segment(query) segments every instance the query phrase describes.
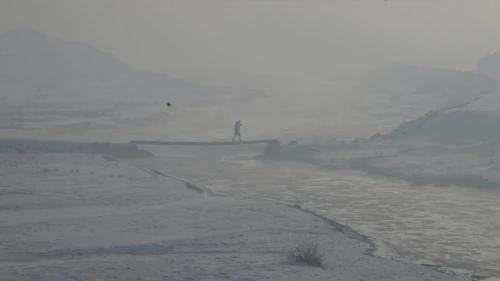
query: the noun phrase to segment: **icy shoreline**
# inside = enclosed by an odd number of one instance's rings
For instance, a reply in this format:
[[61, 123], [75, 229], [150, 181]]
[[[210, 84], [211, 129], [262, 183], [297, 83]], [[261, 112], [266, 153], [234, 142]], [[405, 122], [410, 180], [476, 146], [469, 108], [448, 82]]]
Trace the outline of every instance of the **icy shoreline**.
[[[241, 200], [215, 196], [204, 196], [180, 186], [180, 181], [139, 170], [121, 161], [111, 162], [94, 155], [58, 154], [30, 154], [26, 155], [0, 155], [5, 165], [0, 166], [2, 195], [0, 217], [2, 233], [0, 264], [5, 280], [66, 280], [70, 278], [101, 280], [140, 278], [148, 280], [182, 280], [189, 278], [196, 280], [256, 280], [284, 278], [293, 280], [468, 280], [464, 277], [443, 274], [422, 266], [377, 258], [365, 253], [372, 245], [352, 237], [356, 235], [345, 228], [333, 227], [318, 216], [277, 203]], [[284, 255], [304, 236], [318, 241], [327, 253], [324, 270], [288, 262]]]
[[[371, 246], [366, 250], [366, 254], [372, 256], [376, 256], [373, 254], [377, 251], [375, 243], [372, 239], [356, 231], [350, 227], [318, 213], [311, 209], [303, 208], [299, 205], [295, 204], [290, 204], [285, 202], [281, 202], [272, 200], [263, 200], [283, 205], [292, 208], [299, 210], [305, 213], [316, 217], [325, 222], [331, 226], [337, 231], [343, 233], [347, 235], [351, 238], [356, 239], [362, 242], [369, 244]], [[226, 197], [226, 196], [218, 194], [209, 188], [195, 184], [186, 180], [151, 169], [146, 169], [151, 172], [162, 176], [167, 178], [171, 178], [183, 182], [186, 188], [193, 190], [201, 194], [206, 194], [210, 196], [219, 196]]]
[[[339, 232], [347, 236], [348, 238], [356, 240], [369, 245], [362, 254], [389, 261], [396, 260], [400, 262], [412, 264], [428, 268], [439, 273], [449, 274], [454, 276], [458, 276], [471, 278], [471, 280], [496, 280], [496, 278], [473, 274], [467, 270], [451, 269], [445, 267], [438, 264], [424, 263], [416, 264], [400, 258], [400, 251], [404, 252], [408, 254], [406, 250], [402, 249], [396, 245], [389, 243], [386, 241], [379, 241], [362, 234], [350, 227], [321, 214], [312, 209], [300, 207], [300, 205], [288, 203], [271, 199], [262, 199], [261, 201], [274, 203], [295, 209], [319, 219], [332, 227], [334, 231]], [[175, 179], [184, 183], [187, 188], [208, 196], [221, 196], [224, 198], [228, 198], [227, 196], [219, 194], [207, 187], [196, 184], [184, 179], [152, 169], [144, 168], [148, 171], [167, 178]]]

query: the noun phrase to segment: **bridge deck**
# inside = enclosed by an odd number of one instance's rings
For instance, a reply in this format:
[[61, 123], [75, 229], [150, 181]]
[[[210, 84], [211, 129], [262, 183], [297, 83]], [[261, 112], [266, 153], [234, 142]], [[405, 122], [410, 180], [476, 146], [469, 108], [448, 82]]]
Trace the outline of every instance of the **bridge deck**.
[[225, 141], [227, 142], [194, 142], [172, 141], [153, 141], [141, 140], [131, 141], [130, 143], [146, 145], [168, 145], [191, 146], [217, 146], [236, 145], [253, 144], [264, 143], [268, 143], [278, 141], [274, 139], [267, 139], [265, 140], [257, 140], [237, 142]]

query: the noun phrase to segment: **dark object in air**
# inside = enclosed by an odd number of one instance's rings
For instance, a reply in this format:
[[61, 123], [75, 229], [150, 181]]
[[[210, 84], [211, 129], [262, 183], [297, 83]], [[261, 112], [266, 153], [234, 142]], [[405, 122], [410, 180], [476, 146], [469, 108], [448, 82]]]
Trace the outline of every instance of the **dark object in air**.
[[166, 103], [167, 107], [170, 107], [172, 105], [170, 104], [172, 103], [168, 102]]

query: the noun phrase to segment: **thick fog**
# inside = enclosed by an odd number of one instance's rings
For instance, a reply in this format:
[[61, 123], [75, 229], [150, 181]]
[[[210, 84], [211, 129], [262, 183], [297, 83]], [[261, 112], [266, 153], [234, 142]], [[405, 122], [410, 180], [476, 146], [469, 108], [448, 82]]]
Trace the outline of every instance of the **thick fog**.
[[496, 14], [500, 7], [499, 1], [438, 0], [434, 1], [403, 1], [393, 0], [353, 1], [349, 0], [325, 1], [142, 1], [129, 0], [89, 1], [65, 0], [23, 1], [5, 0], [0, 2], [0, 31], [23, 27], [31, 28], [68, 40], [76, 40], [88, 43], [103, 51], [110, 52], [134, 67], [170, 73], [201, 70], [239, 72], [276, 75], [343, 75], [396, 61], [427, 66], [461, 69], [472, 69], [476, 60], [487, 52], [498, 50], [500, 46], [499, 30], [500, 22]]
[[[360, 136], [388, 130], [407, 120], [423, 115], [428, 111], [458, 106], [476, 99], [497, 86], [495, 81], [476, 73], [476, 61], [490, 52], [500, 51], [499, 21], [495, 14], [500, 7], [498, 1], [250, 1], [80, 1], [70, 0], [22, 1], [8, 0], [0, 3], [0, 46], [2, 97], [34, 97], [39, 100], [48, 96], [88, 98], [105, 96], [123, 102], [132, 101], [153, 102], [161, 106], [169, 99], [175, 106], [167, 112], [171, 115], [190, 106], [211, 105], [216, 112], [204, 127], [221, 133], [228, 127], [227, 120], [245, 119], [254, 126], [247, 126], [245, 131], [256, 138], [271, 134], [293, 139], [295, 134], [310, 135], [316, 134]], [[207, 113], [184, 112], [185, 127]], [[369, 114], [391, 114], [390, 122], [375, 123]], [[350, 116], [354, 112], [361, 112], [366, 116]], [[164, 106], [153, 110], [166, 111]], [[362, 76], [362, 81], [352, 82]]]
[[[176, 106], [170, 110], [171, 114], [185, 103], [220, 105], [218, 116], [223, 120], [245, 118], [254, 126], [245, 128], [253, 136], [289, 131], [290, 138], [308, 124], [315, 123], [319, 132], [334, 131], [340, 135], [369, 134], [399, 125], [393, 122], [382, 125], [371, 124], [359, 116], [356, 125], [351, 122], [340, 124], [345, 119], [352, 120], [354, 116], [346, 117], [346, 108], [370, 106], [373, 102], [384, 103], [384, 98], [373, 92], [399, 92], [401, 87], [386, 84], [379, 68], [395, 62], [422, 67], [432, 67], [454, 70], [474, 70], [477, 59], [500, 48], [497, 11], [500, 7], [497, 1], [290, 1], [84, 1], [67, 0], [25, 1], [7, 0], [0, 3], [0, 34], [8, 32], [20, 34], [4, 35], [3, 63], [0, 67], [4, 69], [2, 96], [42, 95], [50, 93], [83, 98], [103, 94], [125, 101], [130, 99], [163, 103], [170, 98]], [[412, 105], [410, 112], [398, 113], [408, 120], [417, 117], [429, 110], [461, 104], [477, 97], [490, 84], [476, 81], [474, 77], [466, 79], [443, 73], [434, 78], [428, 72], [426, 78], [412, 74], [405, 80], [411, 84], [404, 92], [424, 91], [433, 83], [445, 76], [452, 90], [444, 89], [449, 95], [443, 99], [442, 90], [430, 89], [431, 98], [424, 101], [405, 100]], [[344, 82], [365, 73], [378, 75], [378, 79], [367, 90]], [[227, 104], [230, 99], [246, 100], [265, 95], [269, 98], [260, 102], [238, 106]], [[135, 73], [132, 69], [154, 71], [170, 75], [170, 77], [145, 72]], [[453, 94], [465, 85], [474, 87], [473, 91]], [[207, 126], [214, 128], [222, 120], [211, 120]], [[12, 67], [4, 61], [25, 61]], [[39, 31], [43, 36], [31, 34], [20, 30]], [[336, 120], [335, 125], [316, 125]], [[197, 117], [192, 118], [183, 118], [191, 124]], [[210, 85], [236, 87], [222, 89]], [[354, 128], [364, 123], [368, 129]], [[399, 99], [398, 106], [406, 106]], [[11, 37], [22, 38], [15, 42]], [[461, 81], [457, 85], [449, 81]], [[188, 81], [202, 84], [194, 85]]]
[[[365, 0], [298, 1], [275, 0], [0, 0], [0, 164], [0, 196], [0, 265], [9, 280], [68, 280], [68, 276], [84, 280], [134, 279], [161, 280], [279, 279], [296, 280], [422, 280], [467, 280], [500, 275], [499, 237], [500, 195], [500, 52], [500, 0]], [[297, 266], [287, 253], [304, 234], [320, 241], [325, 253], [324, 269]]]

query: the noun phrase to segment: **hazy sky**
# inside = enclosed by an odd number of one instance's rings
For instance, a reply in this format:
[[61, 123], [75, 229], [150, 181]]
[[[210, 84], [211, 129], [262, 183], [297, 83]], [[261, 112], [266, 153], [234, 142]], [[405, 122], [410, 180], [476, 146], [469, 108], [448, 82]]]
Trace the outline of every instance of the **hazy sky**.
[[295, 75], [340, 73], [344, 71], [356, 71], [397, 60], [422, 65], [464, 69], [473, 68], [475, 60], [489, 51], [500, 51], [500, 0], [390, 0], [386, 3], [382, 0], [277, 1], [265, 0], [198, 0], [0, 0], [0, 32], [14, 28], [29, 27], [64, 39], [84, 41], [100, 49], [114, 54], [134, 67], [174, 73], [177, 69], [197, 69]]

